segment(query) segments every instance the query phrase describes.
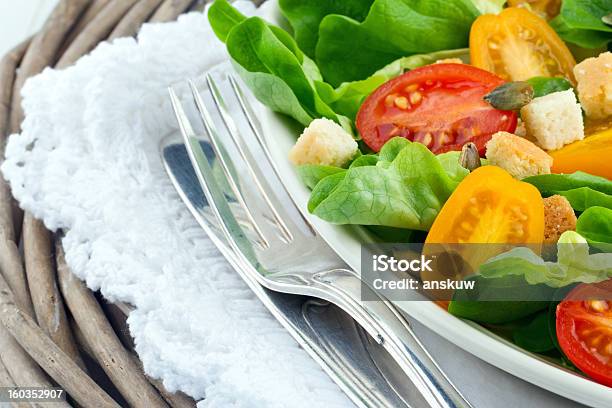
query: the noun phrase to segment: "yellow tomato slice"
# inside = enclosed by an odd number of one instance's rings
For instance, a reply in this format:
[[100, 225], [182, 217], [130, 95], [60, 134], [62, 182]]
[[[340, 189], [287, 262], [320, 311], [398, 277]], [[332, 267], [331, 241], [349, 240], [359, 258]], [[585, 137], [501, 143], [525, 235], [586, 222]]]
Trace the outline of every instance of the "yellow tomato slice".
[[[435, 260], [432, 270], [425, 270], [420, 274], [423, 281], [461, 280], [477, 271], [480, 265], [495, 256], [510, 249], [507, 244], [536, 244], [535, 250], [539, 252], [544, 236], [544, 210], [543, 201], [539, 192], [534, 186], [514, 179], [503, 169], [493, 166], [485, 166], [475, 170], [463, 180], [447, 201], [435, 221], [426, 239], [423, 253]], [[453, 291], [444, 289], [433, 289], [428, 291], [428, 295], [434, 300], [442, 301], [451, 299]], [[452, 244], [499, 244], [497, 245], [454, 245]]]
[[553, 159], [553, 165], [551, 169], [553, 173], [572, 173], [576, 171], [582, 171], [594, 175], [604, 177], [612, 180], [612, 129], [609, 129], [588, 137], [581, 141], [576, 142], [556, 151], [549, 152]]
[[540, 193], [533, 185], [513, 179], [505, 170], [495, 166], [485, 166], [477, 169], [464, 179], [445, 204], [435, 221], [426, 239], [426, 243], [532, 243], [537, 244], [543, 242], [544, 230], [544, 208]]
[[515, 7], [528, 6], [530, 10], [534, 12], [540, 16], [549, 20], [555, 17], [559, 14], [561, 6], [561, 0], [509, 0], [508, 3], [510, 6]]
[[504, 10], [498, 15], [483, 15], [477, 18], [471, 29], [470, 38], [471, 65], [490, 71], [507, 80], [512, 81], [526, 80], [535, 76], [558, 77], [565, 77], [574, 83], [573, 68], [576, 63], [574, 58], [568, 48], [546, 21], [524, 8], [511, 7]]

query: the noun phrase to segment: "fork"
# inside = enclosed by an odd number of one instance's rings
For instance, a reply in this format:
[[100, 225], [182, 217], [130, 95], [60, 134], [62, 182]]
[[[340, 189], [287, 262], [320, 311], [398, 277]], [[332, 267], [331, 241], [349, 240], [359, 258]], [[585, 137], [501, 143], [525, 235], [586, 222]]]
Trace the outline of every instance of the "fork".
[[[416, 337], [406, 320], [393, 305], [362, 283], [358, 274], [348, 268], [324, 241], [296, 207], [283, 185], [264, 142], [251, 107], [240, 86], [232, 75], [228, 75], [229, 81], [221, 81], [207, 73], [208, 105], [215, 106], [214, 110], [208, 108], [206, 99], [193, 82], [189, 81], [191, 95], [202, 122], [204, 133], [208, 136], [216, 157], [216, 165], [221, 168], [222, 175], [215, 174], [200, 144], [200, 140], [174, 88], [169, 88], [171, 103], [193, 167], [207, 199], [225, 237], [248, 275], [264, 287], [277, 292], [315, 297], [334, 303], [355, 319], [374, 340], [385, 348], [420, 393], [414, 406], [449, 407], [472, 407], [453, 385]], [[234, 98], [233, 112], [231, 112], [220, 89]], [[363, 298], [380, 300], [364, 302]]]

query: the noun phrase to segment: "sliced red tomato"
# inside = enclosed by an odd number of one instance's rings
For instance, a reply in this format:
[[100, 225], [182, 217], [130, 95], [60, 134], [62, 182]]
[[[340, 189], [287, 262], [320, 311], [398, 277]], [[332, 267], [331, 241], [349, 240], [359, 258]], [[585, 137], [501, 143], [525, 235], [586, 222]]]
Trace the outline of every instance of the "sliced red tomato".
[[557, 307], [556, 331], [560, 346], [571, 362], [590, 377], [603, 384], [612, 387], [612, 279], [598, 284], [582, 284], [571, 291], [565, 299]]
[[497, 110], [482, 99], [485, 95], [504, 82], [501, 78], [484, 70], [467, 65], [450, 63], [425, 66], [408, 72], [382, 85], [366, 99], [357, 116], [356, 124], [363, 140], [371, 149], [378, 152], [389, 138], [398, 136], [424, 144], [435, 154], [453, 150], [460, 150], [464, 144], [474, 141], [482, 155], [485, 149], [485, 145], [494, 133], [501, 131], [514, 132], [517, 122], [516, 112]]

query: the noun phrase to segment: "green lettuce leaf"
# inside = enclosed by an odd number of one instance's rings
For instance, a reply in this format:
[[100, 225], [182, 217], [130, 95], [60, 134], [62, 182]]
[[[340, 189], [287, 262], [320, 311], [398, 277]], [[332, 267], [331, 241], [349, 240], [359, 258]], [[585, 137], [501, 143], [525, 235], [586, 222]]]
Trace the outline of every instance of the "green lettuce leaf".
[[306, 127], [314, 118], [325, 117], [333, 120], [340, 124], [348, 131], [352, 133], [352, 125], [348, 119], [336, 114], [320, 97], [314, 87], [314, 81], [322, 79], [315, 63], [301, 52], [289, 34], [278, 28], [268, 26], [261, 18], [254, 17], [245, 20], [234, 27], [227, 36], [227, 48], [237, 71], [259, 101], [275, 111], [291, 116]]
[[538, 188], [543, 196], [549, 196], [557, 194], [566, 197], [574, 209], [578, 211], [584, 211], [589, 208], [595, 206], [605, 207], [612, 209], [612, 181], [602, 177], [594, 176], [581, 172], [576, 172], [572, 174], [551, 174], [529, 177], [522, 180], [531, 184]]
[[297, 166], [297, 171], [299, 176], [304, 184], [312, 190], [320, 181], [328, 176], [338, 173], [345, 172], [346, 170], [342, 168], [338, 167], [322, 165], [307, 164], [303, 165]]
[[555, 345], [554, 340], [549, 331], [549, 324], [550, 322], [548, 310], [544, 310], [537, 314], [526, 324], [517, 328], [513, 333], [513, 341], [520, 347], [532, 352], [540, 353], [549, 351], [555, 349]]
[[607, 208], [599, 207], [591, 207], [581, 214], [577, 222], [576, 231], [584, 237], [592, 246], [599, 247], [606, 247], [608, 250], [612, 250], [612, 210]]
[[300, 0], [279, 0], [279, 6], [283, 15], [285, 16], [293, 28], [296, 41], [300, 48], [310, 57], [314, 57], [315, 53], [315, 49], [318, 39], [319, 25], [325, 16], [331, 14], [337, 14], [349, 17], [357, 21], [363, 21], [366, 17], [374, 0], [310, 0], [306, 1]]
[[523, 276], [528, 283], [533, 285], [544, 284], [556, 288], [563, 287], [575, 283], [595, 283], [612, 278], [612, 253], [604, 253], [590, 254], [587, 240], [574, 231], [566, 231], [558, 241], [557, 262], [551, 262], [545, 261], [530, 249], [525, 247], [518, 247], [492, 258], [481, 266], [479, 270], [481, 276], [488, 278], [497, 278], [512, 275]]
[[208, 19], [215, 34], [222, 42], [226, 42], [227, 37], [230, 31], [237, 25], [246, 19], [246, 16], [245, 16], [233, 7], [230, 4], [227, 0], [217, 0], [210, 6], [208, 13]]
[[546, 285], [531, 285], [521, 276], [512, 275], [490, 278], [479, 275], [474, 275], [465, 279], [469, 281], [475, 281], [474, 289], [470, 290], [463, 289], [455, 291], [448, 309], [449, 313], [459, 317], [469, 319], [477, 322], [489, 324], [502, 324], [514, 321], [525, 317], [547, 308], [549, 303], [548, 299], [552, 298], [554, 290]]
[[337, 115], [329, 105], [324, 102], [315, 90], [315, 81], [321, 81], [322, 77], [315, 63], [300, 50], [295, 41], [287, 32], [256, 17], [248, 19], [236, 10], [225, 0], [216, 0], [209, 10], [208, 18], [216, 34], [226, 45], [237, 72], [249, 87], [258, 100], [274, 111], [288, 115], [307, 127], [314, 118], [324, 117], [334, 120], [352, 134], [352, 125], [349, 119], [341, 115]]
[[483, 14], [497, 14], [502, 11], [504, 5], [506, 4], [507, 0], [472, 0], [477, 9]]
[[354, 120], [363, 102], [373, 91], [386, 82], [410, 70], [426, 65], [434, 63], [438, 60], [452, 58], [460, 58], [466, 62], [469, 60], [469, 49], [459, 49], [457, 50], [440, 51], [428, 54], [420, 54], [401, 58], [394, 61], [376, 72], [366, 79], [352, 82], [345, 82], [335, 89], [330, 84], [320, 81], [315, 82], [316, 88], [322, 99], [334, 109], [338, 113]]
[[425, 231], [429, 229], [444, 203], [467, 172], [456, 167], [460, 167], [457, 159], [454, 165], [449, 156], [444, 156], [442, 162], [422, 144], [410, 142], [400, 137], [389, 140], [381, 150], [375, 165], [353, 165], [346, 171], [333, 174], [321, 180], [313, 190], [308, 207], [311, 213], [331, 223], [340, 224], [377, 225]]
[[556, 78], [546, 77], [535, 77], [526, 81], [533, 87], [534, 91], [534, 97], [539, 97], [547, 95], [553, 93], [567, 90], [572, 88], [571, 83], [567, 79], [555, 77]]
[[375, 0], [365, 20], [361, 22], [346, 16], [334, 14], [325, 16], [319, 27], [319, 38], [316, 48], [316, 60], [326, 81], [338, 87], [341, 83], [365, 79], [381, 68], [399, 58], [414, 54], [423, 54], [441, 50], [457, 49], [467, 46], [470, 28], [473, 21], [480, 13], [470, 0], [431, 0], [427, 1], [413, 0]]
[[550, 23], [563, 40], [585, 48], [596, 48], [605, 47], [608, 43], [612, 42], [612, 27], [603, 23], [602, 17], [609, 14], [612, 10], [612, 0], [564, 0], [559, 15], [554, 19]]

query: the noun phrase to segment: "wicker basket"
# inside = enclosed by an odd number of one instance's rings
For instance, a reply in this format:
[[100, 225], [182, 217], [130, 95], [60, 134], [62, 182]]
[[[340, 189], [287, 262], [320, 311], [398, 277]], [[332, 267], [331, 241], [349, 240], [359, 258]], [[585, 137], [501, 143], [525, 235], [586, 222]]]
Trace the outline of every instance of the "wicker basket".
[[[64, 406], [104, 407], [119, 406], [152, 407], [194, 407], [195, 401], [183, 394], [169, 394], [159, 382], [145, 376], [125, 325], [126, 309], [106, 303], [73, 276], [66, 266], [58, 238], [45, 229], [42, 223], [16, 206], [6, 182], [0, 178], [0, 387], [28, 386], [45, 387], [58, 386], [67, 391], [68, 399]], [[203, 9], [205, 1], [183, 0], [60, 0], [40, 32], [13, 49], [0, 62], [0, 148], [3, 152], [7, 134], [18, 132], [23, 118], [19, 91], [27, 78], [40, 72], [47, 66], [61, 68], [69, 66], [104, 40], [134, 35], [144, 22], [161, 22], [174, 20], [183, 12]]]

